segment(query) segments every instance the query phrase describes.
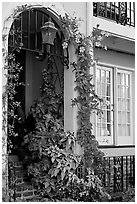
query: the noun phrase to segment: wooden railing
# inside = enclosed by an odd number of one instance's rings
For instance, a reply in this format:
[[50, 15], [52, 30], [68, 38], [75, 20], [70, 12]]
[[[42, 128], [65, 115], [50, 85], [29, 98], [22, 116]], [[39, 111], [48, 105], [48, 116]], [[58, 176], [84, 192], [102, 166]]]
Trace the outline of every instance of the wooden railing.
[[135, 27], [135, 2], [97, 2], [95, 3], [94, 1], [93, 6], [93, 15], [97, 17], [99, 16], [104, 18], [109, 19], [118, 23], [125, 26], [126, 25], [132, 26]]

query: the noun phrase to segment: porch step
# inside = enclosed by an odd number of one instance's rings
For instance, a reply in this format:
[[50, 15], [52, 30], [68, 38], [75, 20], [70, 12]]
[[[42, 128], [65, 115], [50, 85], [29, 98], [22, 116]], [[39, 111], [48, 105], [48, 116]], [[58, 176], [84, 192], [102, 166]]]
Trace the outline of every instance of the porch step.
[[23, 163], [17, 160], [10, 160], [9, 163], [10, 181], [9, 179], [10, 185], [10, 187], [13, 193], [12, 198], [13, 196], [12, 201], [21, 202], [31, 200], [35, 195], [35, 191], [36, 191], [31, 183], [25, 181], [25, 173], [23, 167]]
[[35, 195], [35, 191], [36, 191], [33, 186], [34, 185], [32, 185], [29, 183], [26, 182], [16, 185], [15, 191], [15, 195], [16, 201], [20, 202], [21, 201], [26, 201], [32, 199]]

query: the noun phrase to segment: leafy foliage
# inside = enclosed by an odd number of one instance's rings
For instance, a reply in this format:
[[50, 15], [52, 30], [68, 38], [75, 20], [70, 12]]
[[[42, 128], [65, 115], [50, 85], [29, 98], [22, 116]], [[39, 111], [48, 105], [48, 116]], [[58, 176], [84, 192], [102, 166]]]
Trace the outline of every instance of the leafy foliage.
[[[5, 88], [5, 91], [2, 96], [3, 104], [3, 131], [8, 130], [8, 143], [9, 153], [11, 148], [12, 150], [14, 147], [13, 142], [12, 144], [11, 138], [18, 137], [18, 133], [15, 130], [15, 128], [16, 122], [20, 120], [19, 116], [17, 114], [17, 110], [20, 106], [20, 102], [16, 101], [15, 98], [16, 92], [17, 94], [16, 87], [21, 86], [22, 86], [22, 83], [19, 82], [19, 77], [22, 70], [22, 68], [21, 66], [16, 60], [15, 52], [20, 52], [20, 50], [19, 49], [15, 49], [7, 55], [6, 60], [7, 63], [6, 63], [4, 68], [6, 72], [5, 71], [5, 76], [7, 79], [7, 83], [4, 88]], [[7, 120], [8, 117], [8, 122]]]
[[[91, 36], [83, 36], [78, 29], [78, 20], [75, 18], [70, 18], [67, 14], [64, 18], [60, 18], [63, 28], [66, 32], [66, 37], [62, 44], [64, 49], [66, 49], [70, 42], [73, 42], [76, 49], [77, 62], [71, 62], [71, 65], [75, 73], [76, 85], [75, 90], [79, 93], [77, 98], [72, 99], [72, 106], [78, 106], [78, 113], [77, 117], [78, 121], [78, 129], [76, 138], [72, 132], [64, 132], [63, 123], [64, 121], [61, 108], [63, 100], [63, 91], [60, 95], [55, 92], [55, 87], [50, 82], [50, 71], [45, 69], [43, 71], [43, 84], [41, 88], [41, 98], [33, 104], [30, 111], [30, 115], [35, 121], [33, 130], [26, 130], [26, 134], [24, 137], [23, 147], [25, 151], [24, 160], [24, 164], [28, 170], [28, 174], [37, 190], [37, 193], [40, 197], [41, 201], [48, 198], [51, 201], [101, 201], [104, 199], [109, 199], [109, 195], [105, 192], [97, 175], [102, 170], [103, 154], [98, 148], [98, 144], [92, 131], [92, 125], [90, 121], [90, 117], [94, 110], [97, 114], [101, 114], [101, 107], [104, 101], [97, 96], [95, 92], [95, 88], [93, 82], [93, 75], [90, 74], [90, 68], [95, 66], [97, 61], [94, 60], [93, 49], [96, 46], [102, 46], [101, 41], [108, 34], [99, 31], [98, 26]], [[14, 122], [16, 117], [14, 108], [20, 105], [15, 101], [15, 88], [18, 84], [20, 67], [15, 61], [15, 56], [11, 54], [11, 60], [8, 56], [8, 63], [10, 64], [7, 68], [9, 72], [7, 77], [8, 81], [5, 96], [12, 101], [11, 107], [8, 111], [12, 118]], [[80, 163], [80, 162], [84, 157], [85, 168], [88, 169], [88, 174], [85, 178], [81, 179], [78, 178], [75, 173]], [[74, 154], [74, 147], [77, 140], [84, 150], [83, 158]], [[13, 131], [14, 131], [15, 123], [13, 122], [11, 126], [9, 125], [9, 135], [16, 136]], [[15, 9], [15, 13], [11, 16], [16, 18], [16, 14], [24, 9], [28, 9], [26, 5], [23, 7]]]
[[98, 143], [96, 140], [92, 130], [93, 127], [90, 121], [90, 117], [95, 111], [97, 115], [102, 114], [102, 106], [106, 105], [102, 98], [99, 98], [95, 91], [95, 87], [93, 83], [94, 76], [90, 73], [90, 69], [95, 67], [97, 62], [94, 58], [93, 48], [97, 46], [106, 49], [101, 43], [104, 37], [108, 37], [108, 33], [98, 30], [99, 25], [97, 25], [97, 29], [93, 30], [92, 35], [85, 36], [79, 32], [77, 21], [78, 22], [77, 18], [72, 19], [66, 15], [66, 17], [62, 19], [62, 21], [64, 28], [67, 27], [66, 31], [68, 31], [66, 36], [69, 36], [67, 42], [71, 41], [75, 44], [77, 58], [77, 62], [72, 62], [71, 64], [74, 69], [75, 73], [75, 79], [76, 85], [75, 90], [79, 93], [78, 97], [72, 100], [72, 105], [77, 106], [78, 110], [78, 117], [77, 115], [78, 122], [78, 126], [77, 137], [79, 144], [83, 147], [84, 151], [84, 156], [86, 168], [94, 169], [98, 173], [104, 170], [102, 168], [103, 158], [103, 154], [98, 148]]
[[[60, 123], [62, 119], [56, 119], [56, 115], [52, 115], [50, 105], [47, 111], [48, 104], [45, 109], [41, 107], [42, 98], [32, 110], [31, 108], [31, 113], [35, 118], [36, 122], [36, 126], [35, 131], [29, 132], [24, 138], [24, 144], [26, 148], [28, 153], [25, 157], [24, 161], [26, 161], [28, 170], [28, 174], [31, 179], [31, 181], [37, 190], [37, 197], [39, 197], [39, 201], [43, 201], [48, 198], [51, 201], [90, 201], [109, 200], [110, 198], [108, 194], [104, 190], [100, 180], [94, 173], [95, 172], [89, 169], [88, 174], [84, 179], [79, 179], [76, 173], [76, 169], [78, 168], [82, 158], [74, 153], [74, 148], [76, 140], [73, 133], [69, 132], [64, 132], [62, 123]], [[40, 109], [43, 109], [42, 114], [40, 110]]]

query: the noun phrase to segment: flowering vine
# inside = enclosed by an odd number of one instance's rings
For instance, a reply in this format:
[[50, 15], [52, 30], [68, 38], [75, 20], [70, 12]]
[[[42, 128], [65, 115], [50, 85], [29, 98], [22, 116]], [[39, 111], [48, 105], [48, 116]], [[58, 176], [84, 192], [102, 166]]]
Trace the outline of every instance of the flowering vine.
[[[89, 74], [92, 66], [94, 68], [97, 62], [94, 58], [93, 48], [97, 47], [101, 47], [107, 50], [107, 46], [103, 47], [101, 41], [102, 43], [103, 38], [108, 36], [108, 34], [98, 29], [99, 26], [93, 31], [91, 36], [85, 36], [79, 31], [77, 18], [70, 18], [66, 13], [66, 16], [60, 18], [64, 30], [66, 34], [62, 44], [63, 50], [68, 47], [70, 42], [73, 42], [76, 50], [77, 62], [71, 62], [72, 71], [75, 71], [75, 79], [76, 85], [74, 89], [78, 92], [78, 96], [72, 99], [72, 106], [78, 106], [78, 112], [77, 116], [78, 124], [78, 128], [76, 137], [71, 133], [64, 133], [63, 130], [61, 120], [58, 120], [55, 115], [51, 116], [51, 109], [52, 107], [55, 111], [57, 100], [55, 104], [55, 94], [49, 93], [52, 100], [50, 104], [50, 111], [45, 114], [45, 105], [41, 99], [37, 105], [31, 109], [32, 113], [36, 118], [36, 130], [28, 134], [24, 138], [24, 143], [28, 144], [28, 148], [31, 153], [31, 159], [37, 157], [37, 162], [32, 165], [32, 163], [28, 168], [29, 174], [34, 176], [35, 185], [42, 185], [42, 189], [39, 190], [49, 196], [52, 194], [53, 198], [58, 191], [59, 195], [64, 196], [57, 189], [62, 191], [67, 194], [69, 189], [70, 196], [72, 193], [72, 186], [74, 186], [76, 190], [73, 200], [79, 191], [78, 201], [82, 195], [84, 200], [85, 191], [83, 194], [85, 187], [89, 196], [89, 199], [94, 200], [94, 195], [90, 194], [91, 187], [100, 196], [102, 196], [102, 188], [101, 184], [98, 184], [98, 178], [94, 174], [100, 172], [102, 167], [101, 165], [103, 161], [103, 153], [98, 148], [98, 144], [92, 130], [93, 126], [90, 121], [90, 117], [94, 110], [97, 114], [101, 114], [101, 105], [103, 104], [103, 100], [99, 98], [95, 91], [95, 87], [93, 83], [93, 75]], [[22, 85], [19, 82], [19, 75], [22, 69], [22, 67], [16, 62], [14, 52], [9, 54], [7, 50], [3, 49], [3, 55], [6, 55], [6, 60], [7, 64], [3, 68], [7, 70], [6, 79], [7, 77], [7, 82], [3, 96], [3, 107], [7, 106], [7, 95], [10, 102], [10, 108], [4, 112], [4, 115], [8, 116], [8, 125], [4, 117], [3, 129], [8, 129], [8, 136], [17, 136], [14, 130], [15, 124], [15, 120], [19, 119], [15, 113], [16, 108], [21, 104], [15, 100], [16, 87]], [[76, 139], [77, 140], [84, 150], [83, 160], [85, 168], [89, 169], [90, 175], [89, 183], [78, 179], [74, 173], [79, 164], [79, 160], [73, 152], [73, 147]], [[13, 14], [8, 18], [16, 18], [18, 13], [30, 8], [31, 6], [24, 5], [15, 9]], [[46, 89], [44, 89], [46, 95], [49, 91], [49, 87], [47, 87], [46, 80], [44, 80]], [[82, 191], [75, 186], [75, 180], [77, 180], [77, 185], [82, 185]], [[64, 186], [64, 180], [68, 184], [69, 188]], [[39, 177], [46, 172], [44, 179]], [[22, 44], [21, 46], [15, 50], [20, 52]], [[47, 74], [46, 69], [45, 72], [44, 77], [46, 78]], [[3, 42], [7, 36], [3, 35]], [[71, 141], [68, 148], [68, 141]], [[50, 139], [46, 138], [50, 135]]]
[[98, 114], [102, 114], [102, 110], [101, 108], [104, 104], [104, 100], [97, 95], [95, 91], [95, 85], [93, 84], [93, 80], [94, 76], [90, 74], [90, 69], [92, 68], [94, 69], [98, 61], [94, 59], [94, 53], [93, 49], [96, 47], [100, 47], [107, 50], [107, 47], [102, 45], [102, 41], [104, 38], [109, 36], [109, 34], [103, 31], [99, 31], [99, 25], [97, 25], [97, 29], [93, 30], [92, 34], [88, 36], [84, 36], [79, 30], [78, 25], [78, 20], [75, 18], [71, 18], [67, 15], [62, 19], [63, 27], [66, 28], [68, 38], [63, 41], [64, 49], [70, 43], [68, 42], [73, 42], [76, 49], [77, 62], [70, 62], [75, 72], [75, 79], [76, 85], [75, 89], [78, 93], [78, 97], [72, 100], [72, 105], [78, 107], [78, 113], [77, 117], [78, 121], [78, 126], [77, 137], [79, 144], [83, 147], [84, 151], [84, 160], [86, 167], [89, 167], [97, 173], [101, 168], [101, 165], [103, 161], [103, 154], [98, 148], [98, 143], [93, 133], [93, 126], [90, 120], [91, 115], [95, 112]]

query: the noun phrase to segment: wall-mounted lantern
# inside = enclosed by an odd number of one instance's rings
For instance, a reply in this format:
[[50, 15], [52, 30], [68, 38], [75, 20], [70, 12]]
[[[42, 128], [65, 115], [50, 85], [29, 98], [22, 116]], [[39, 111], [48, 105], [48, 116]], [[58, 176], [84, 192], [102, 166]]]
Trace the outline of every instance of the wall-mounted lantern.
[[44, 60], [48, 53], [49, 55], [50, 53], [50, 46], [53, 45], [54, 45], [54, 41], [56, 36], [56, 33], [58, 29], [56, 28], [54, 23], [52, 21], [50, 16], [47, 23], [46, 21], [42, 27], [41, 26], [42, 39], [43, 49], [42, 47], [42, 52], [35, 53], [36, 60], [37, 59], [41, 61]]
[[48, 22], [44, 22], [46, 23], [41, 27], [42, 37], [42, 43], [45, 44], [54, 45], [54, 41], [56, 36], [56, 33], [58, 29], [56, 28], [54, 23], [51, 21], [51, 17], [50, 16]]

